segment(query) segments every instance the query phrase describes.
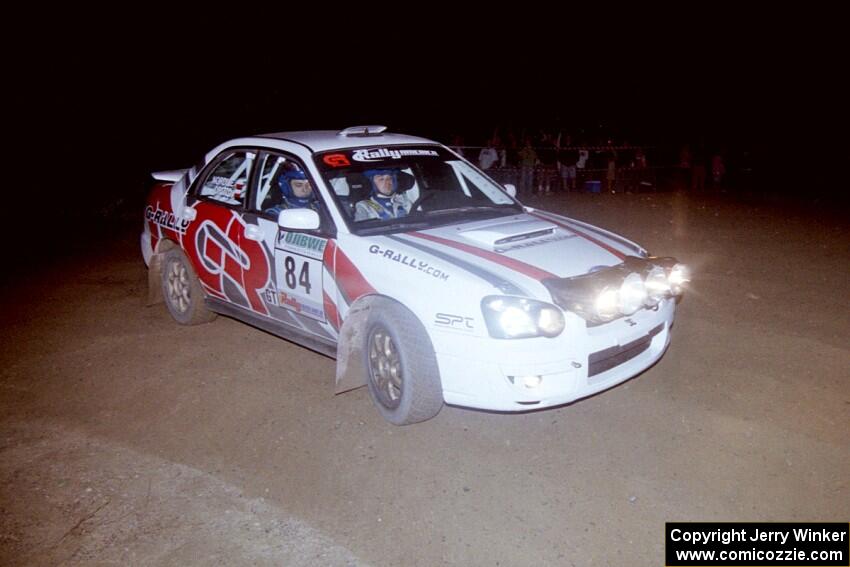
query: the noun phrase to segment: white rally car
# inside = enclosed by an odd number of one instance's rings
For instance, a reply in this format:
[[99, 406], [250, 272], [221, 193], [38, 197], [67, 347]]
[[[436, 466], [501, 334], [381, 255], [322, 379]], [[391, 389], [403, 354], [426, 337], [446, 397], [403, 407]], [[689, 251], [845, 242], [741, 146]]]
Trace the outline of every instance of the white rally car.
[[491, 410], [521, 411], [563, 404], [613, 386], [643, 371], [661, 357], [669, 343], [677, 300], [688, 278], [686, 268], [671, 258], [650, 257], [645, 249], [615, 234], [572, 219], [522, 206], [512, 186], [501, 186], [446, 147], [424, 138], [386, 133], [384, 127], [367, 126], [335, 131], [290, 132], [235, 139], [215, 147], [194, 169], [154, 173], [159, 182], [149, 195], [140, 247], [149, 269], [150, 303], [164, 300], [173, 318], [184, 325], [210, 321], [217, 313], [232, 317], [337, 359], [336, 390], [340, 392], [366, 385], [381, 415], [396, 425], [428, 420], [446, 403]]

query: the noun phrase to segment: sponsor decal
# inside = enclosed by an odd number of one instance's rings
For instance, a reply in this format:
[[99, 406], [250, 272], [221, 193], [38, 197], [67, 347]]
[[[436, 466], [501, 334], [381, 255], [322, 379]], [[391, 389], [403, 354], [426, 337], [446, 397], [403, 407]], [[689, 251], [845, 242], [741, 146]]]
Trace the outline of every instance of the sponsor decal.
[[294, 252], [312, 258], [322, 260], [327, 243], [327, 239], [317, 237], [302, 233], [288, 232], [282, 232], [278, 235], [277, 246], [278, 249]]
[[206, 180], [201, 191], [201, 195], [212, 199], [230, 204], [240, 204], [242, 196], [243, 184], [231, 181], [228, 177], [220, 176], [212, 176]]
[[279, 301], [281, 306], [288, 308], [298, 313], [302, 313], [310, 316], [314, 318], [324, 320], [324, 313], [323, 311], [301, 301], [296, 297], [281, 291], [279, 294]]
[[448, 274], [436, 268], [427, 262], [418, 260], [400, 252], [393, 251], [392, 249], [382, 249], [380, 246], [372, 244], [369, 248], [370, 253], [377, 255], [410, 267], [416, 269], [443, 281], [450, 279]]
[[443, 313], [437, 313], [435, 319], [435, 324], [441, 328], [467, 332], [474, 332], [474, 319], [470, 317], [466, 317], [458, 315]]
[[223, 207], [201, 202], [196, 208], [199, 222], [191, 222], [181, 240], [182, 246], [197, 268], [197, 276], [206, 289], [215, 296], [249, 308], [263, 315], [268, 315], [263, 293], [268, 286], [271, 262], [265, 247], [257, 242], [240, 238], [245, 226], [239, 215]]
[[353, 160], [359, 162], [368, 162], [383, 161], [389, 159], [399, 159], [410, 156], [424, 156], [439, 157], [438, 151], [426, 149], [404, 149], [396, 148], [392, 149], [384, 148], [376, 149], [362, 149], [354, 151], [352, 155]]
[[493, 249], [497, 252], [502, 253], [513, 250], [527, 248], [564, 240], [575, 238], [576, 234], [557, 234], [548, 237], [507, 245], [498, 246]]
[[350, 163], [347, 157], [343, 154], [330, 154], [323, 157], [323, 162], [328, 165], [332, 167], [343, 167], [350, 166]]
[[277, 292], [273, 285], [265, 290], [263, 294], [266, 302], [274, 306], [278, 306], [279, 305], [277, 297]]
[[182, 218], [175, 215], [171, 212], [161, 209], [157, 206], [156, 210], [151, 206], [147, 206], [145, 210], [145, 217], [148, 221], [167, 229], [173, 230], [182, 234], [185, 233], [188, 226], [191, 221]]
[[529, 293], [500, 275], [489, 270], [461, 259], [431, 246], [427, 246], [419, 242], [412, 241], [406, 237], [402, 238], [389, 234], [388, 239], [399, 242], [427, 253], [470, 273], [484, 280], [506, 294], [513, 295], [527, 296]]

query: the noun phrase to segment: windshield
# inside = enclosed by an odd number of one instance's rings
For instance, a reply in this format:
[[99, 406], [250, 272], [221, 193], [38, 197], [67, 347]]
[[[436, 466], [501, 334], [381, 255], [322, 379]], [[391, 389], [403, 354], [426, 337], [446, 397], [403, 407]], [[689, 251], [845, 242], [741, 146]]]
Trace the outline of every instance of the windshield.
[[316, 162], [326, 182], [332, 189], [341, 209], [355, 232], [378, 232], [426, 228], [456, 222], [513, 214], [521, 211], [520, 205], [505, 193], [503, 189], [478, 170], [440, 146], [375, 146], [377, 147], [337, 150], [316, 155]]

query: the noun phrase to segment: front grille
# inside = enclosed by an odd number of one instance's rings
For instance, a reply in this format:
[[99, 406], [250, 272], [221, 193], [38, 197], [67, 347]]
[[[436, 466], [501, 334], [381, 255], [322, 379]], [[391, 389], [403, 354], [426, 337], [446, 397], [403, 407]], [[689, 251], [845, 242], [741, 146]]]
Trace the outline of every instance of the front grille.
[[655, 327], [645, 335], [624, 345], [619, 345], [595, 352], [590, 355], [588, 361], [588, 378], [609, 370], [632, 359], [648, 349], [653, 338], [663, 330], [663, 323]]

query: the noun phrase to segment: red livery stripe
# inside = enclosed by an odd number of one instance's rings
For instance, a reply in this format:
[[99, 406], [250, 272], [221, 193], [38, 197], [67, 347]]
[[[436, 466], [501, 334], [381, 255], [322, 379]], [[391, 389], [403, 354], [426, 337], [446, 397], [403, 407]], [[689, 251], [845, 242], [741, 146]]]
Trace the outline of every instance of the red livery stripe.
[[[349, 305], [362, 296], [376, 293], [376, 290], [372, 287], [347, 256], [340, 250], [336, 246], [334, 240], [329, 240], [324, 253], [325, 262], [334, 278], [338, 288], [344, 299]], [[327, 263], [328, 255], [333, 256], [333, 262]]]
[[625, 256], [623, 253], [609, 245], [572, 226], [558, 221], [535, 213], [530, 213], [534, 216], [542, 220], [553, 223], [572, 232], [604, 249], [621, 260], [625, 260]]
[[473, 246], [432, 235], [419, 232], [409, 232], [408, 235], [438, 243], [457, 249], [504, 266], [536, 280], [540, 281], [544, 279], [558, 277], [551, 273], [515, 259], [493, 252]]
[[323, 303], [324, 309], [328, 322], [338, 331], [341, 324], [339, 314], [336, 305], [327, 293], [323, 291]]

